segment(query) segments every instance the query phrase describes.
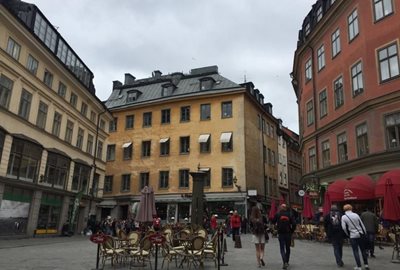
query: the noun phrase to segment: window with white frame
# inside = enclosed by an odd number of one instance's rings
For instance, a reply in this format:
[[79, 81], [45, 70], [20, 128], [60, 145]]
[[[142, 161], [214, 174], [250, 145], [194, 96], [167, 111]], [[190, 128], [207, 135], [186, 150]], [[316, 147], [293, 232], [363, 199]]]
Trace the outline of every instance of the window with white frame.
[[311, 101], [307, 102], [306, 106], [307, 116], [307, 125], [310, 125], [314, 123], [314, 115], [313, 100], [309, 100]]
[[151, 153], [151, 141], [142, 141], [142, 157], [150, 157]]
[[233, 169], [231, 168], [222, 168], [222, 187], [232, 187], [233, 185]]
[[349, 40], [352, 41], [359, 33], [359, 29], [358, 16], [357, 9], [355, 9], [350, 15], [348, 18], [348, 28]]
[[121, 188], [121, 192], [125, 192], [130, 191], [131, 178], [131, 174], [124, 174], [122, 175]]
[[104, 193], [108, 193], [112, 192], [113, 182], [113, 175], [106, 175], [104, 181]]
[[325, 54], [324, 45], [320, 45], [322, 46], [317, 50], [318, 66], [318, 71], [319, 71], [323, 68], [325, 67]]
[[339, 163], [346, 161], [347, 161], [348, 157], [347, 146], [347, 138], [346, 133], [342, 133], [337, 136], [338, 155], [338, 159]]
[[312, 60], [311, 58], [307, 60], [305, 64], [305, 77], [306, 81], [308, 81], [312, 79]]
[[27, 62], [27, 66], [26, 66], [29, 71], [30, 72], [34, 75], [36, 75], [38, 68], [38, 62], [30, 53], [28, 56]]
[[327, 115], [327, 104], [328, 106], [327, 99], [327, 92], [325, 88], [324, 90], [319, 93], [319, 100], [320, 118], [321, 118]]
[[318, 22], [322, 19], [323, 15], [323, 10], [322, 5], [318, 7], [317, 12], [317, 22]]
[[67, 88], [65, 84], [61, 82], [59, 82], [58, 93], [58, 95], [64, 98], [65, 98], [66, 94]]
[[387, 146], [388, 149], [395, 149], [400, 147], [400, 112], [395, 112], [397, 113], [393, 113], [386, 116], [385, 117], [386, 130]]
[[23, 118], [27, 120], [28, 120], [30, 112], [31, 105], [32, 99], [32, 94], [24, 89], [22, 89], [22, 90], [19, 107], [18, 115]]
[[316, 148], [314, 147], [310, 147], [308, 153], [309, 151], [309, 172], [315, 171], [317, 168], [316, 152]]
[[94, 140], [93, 142], [94, 138], [93, 135], [89, 134], [88, 135], [86, 148], [86, 152], [90, 154], [91, 156], [93, 149], [93, 144]]
[[65, 139], [66, 142], [71, 143], [72, 141], [73, 132], [74, 124], [72, 121], [68, 120], [67, 119], [67, 124], [66, 128]]
[[189, 170], [187, 169], [183, 169], [179, 170], [179, 188], [189, 188]]
[[52, 87], [53, 79], [53, 75], [50, 71], [46, 70], [45, 70], [44, 74], [43, 81], [47, 86], [51, 88]]
[[359, 157], [360, 157], [365, 155], [369, 153], [368, 139], [367, 124], [365, 123], [362, 124], [357, 126], [356, 129], [357, 150], [357, 152]]
[[340, 77], [338, 79], [334, 81], [334, 86], [335, 104], [335, 108], [338, 108], [344, 104], [344, 100], [343, 83], [343, 79], [344, 78]]
[[8, 109], [11, 97], [13, 85], [13, 81], [4, 75], [1, 75], [0, 80], [0, 106], [4, 108]]
[[164, 189], [168, 188], [169, 184], [169, 171], [160, 171], [159, 174], [159, 187], [160, 189]]
[[376, 21], [380, 20], [389, 15], [393, 13], [393, 5], [392, 0], [374, 0], [374, 11], [375, 21]]
[[361, 61], [360, 61], [351, 68], [352, 84], [353, 97], [363, 92], [363, 82], [362, 65]]
[[80, 149], [82, 149], [83, 145], [84, 135], [84, 130], [82, 128], [78, 128], [77, 140], [76, 147]]
[[40, 129], [45, 129], [47, 118], [48, 109], [48, 105], [45, 103], [41, 101], [40, 101], [39, 105], [37, 118], [36, 123], [37, 127], [42, 128]]
[[331, 39], [332, 43], [332, 58], [336, 56], [341, 50], [340, 37], [340, 31], [338, 28], [332, 35]]
[[381, 82], [391, 79], [395, 77], [399, 76], [399, 59], [397, 45], [396, 43], [395, 43], [381, 49], [378, 51], [378, 55], [380, 71], [380, 78]]
[[106, 160], [109, 161], [114, 161], [115, 159], [115, 152], [116, 148], [115, 144], [111, 144], [113, 145], [108, 145], [107, 148]]
[[15, 41], [10, 37], [8, 40], [7, 49], [6, 47], [6, 52], [15, 59], [18, 60], [19, 60], [20, 52], [21, 50], [21, 46]]
[[322, 142], [322, 164], [323, 168], [325, 168], [330, 166], [330, 145], [329, 140]]
[[61, 123], [62, 119], [62, 115], [60, 113], [56, 112], [55, 111], [53, 121], [52, 134], [58, 137], [59, 137], [60, 133]]

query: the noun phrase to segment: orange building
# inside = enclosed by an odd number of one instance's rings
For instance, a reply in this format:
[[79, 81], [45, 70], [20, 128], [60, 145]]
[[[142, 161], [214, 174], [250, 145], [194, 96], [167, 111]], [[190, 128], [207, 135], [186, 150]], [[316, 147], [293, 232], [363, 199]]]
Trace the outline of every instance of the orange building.
[[348, 179], [361, 174], [366, 174], [375, 180], [385, 172], [400, 166], [400, 81], [399, 62], [400, 2], [396, 0], [375, 0], [371, 1], [359, 0], [318, 0], [313, 6], [311, 11], [305, 18], [299, 34], [298, 46], [294, 58], [292, 81], [299, 107], [300, 145], [303, 162], [303, 183], [308, 183], [311, 189], [338, 179]]

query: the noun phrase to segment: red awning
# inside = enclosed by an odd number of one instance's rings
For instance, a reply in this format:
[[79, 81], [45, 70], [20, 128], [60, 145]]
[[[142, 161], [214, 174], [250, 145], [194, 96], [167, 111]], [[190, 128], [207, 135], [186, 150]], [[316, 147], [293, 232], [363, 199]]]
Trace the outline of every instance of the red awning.
[[340, 180], [337, 180], [328, 186], [327, 191], [328, 194], [331, 201], [332, 202], [337, 202], [344, 201], [344, 189], [347, 184], [349, 181], [342, 179], [338, 179]]
[[387, 172], [380, 177], [376, 185], [375, 192], [375, 196], [378, 198], [384, 197], [385, 190], [386, 184], [388, 179], [390, 179], [393, 186], [392, 187], [394, 190], [396, 195], [400, 197], [400, 169], [395, 169], [397, 170], [392, 170]]
[[345, 187], [344, 192], [344, 200], [367, 200], [374, 199], [375, 197], [375, 184], [373, 180], [367, 175], [360, 175], [354, 177], [349, 181]]

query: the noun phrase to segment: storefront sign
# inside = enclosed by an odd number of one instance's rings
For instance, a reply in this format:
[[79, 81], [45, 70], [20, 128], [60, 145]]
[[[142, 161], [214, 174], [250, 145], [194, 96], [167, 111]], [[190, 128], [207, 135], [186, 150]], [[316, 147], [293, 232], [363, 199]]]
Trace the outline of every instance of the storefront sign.
[[257, 196], [257, 190], [248, 190], [248, 196]]
[[312, 191], [310, 191], [309, 194], [310, 198], [318, 198], [319, 196], [318, 192]]
[[94, 234], [90, 237], [90, 241], [96, 244], [101, 244], [105, 242], [107, 236], [103, 234], [97, 233], [98, 234]]
[[299, 190], [298, 193], [299, 196], [303, 197], [305, 195], [305, 191], [303, 190]]

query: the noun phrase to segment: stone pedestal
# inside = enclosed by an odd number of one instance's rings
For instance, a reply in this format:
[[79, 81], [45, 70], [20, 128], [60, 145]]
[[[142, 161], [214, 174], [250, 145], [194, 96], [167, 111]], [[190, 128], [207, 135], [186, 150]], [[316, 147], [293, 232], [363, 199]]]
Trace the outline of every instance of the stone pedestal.
[[191, 177], [192, 175], [193, 181], [193, 190], [192, 199], [191, 220], [191, 224], [194, 225], [194, 224], [203, 226], [204, 201], [204, 179], [207, 173], [203, 172], [199, 171], [200, 172], [190, 172]]

